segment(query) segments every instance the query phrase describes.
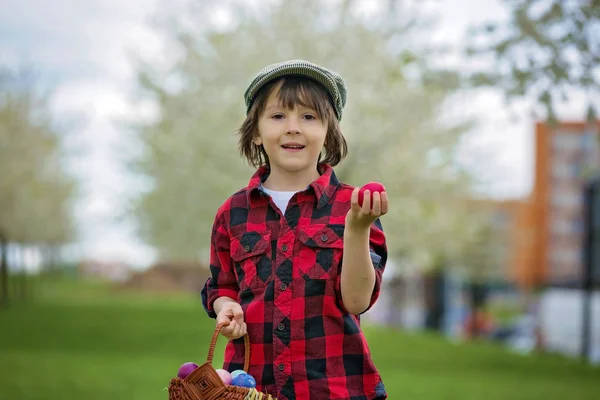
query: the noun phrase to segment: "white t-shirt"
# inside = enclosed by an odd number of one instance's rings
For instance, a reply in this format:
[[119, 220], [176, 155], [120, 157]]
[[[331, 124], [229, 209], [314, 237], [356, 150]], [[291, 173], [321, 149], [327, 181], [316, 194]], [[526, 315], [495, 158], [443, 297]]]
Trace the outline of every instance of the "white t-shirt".
[[270, 195], [274, 202], [281, 211], [284, 215], [291, 197], [297, 192], [293, 191], [276, 191], [272, 190], [262, 187], [262, 190], [266, 193]]

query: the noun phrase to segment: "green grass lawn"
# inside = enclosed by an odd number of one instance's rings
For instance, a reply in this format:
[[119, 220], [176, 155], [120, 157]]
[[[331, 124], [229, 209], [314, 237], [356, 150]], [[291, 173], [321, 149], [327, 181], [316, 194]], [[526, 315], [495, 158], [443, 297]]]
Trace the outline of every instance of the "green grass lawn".
[[[23, 400], [82, 400], [167, 400], [166, 385], [184, 361], [204, 362], [215, 322], [205, 316], [198, 298], [182, 296], [136, 295], [111, 291], [102, 285], [85, 285], [62, 282], [58, 284], [45, 284], [36, 300], [28, 304], [14, 304], [10, 309], [0, 311], [0, 399]], [[543, 399], [600, 399], [600, 368], [593, 368], [554, 356], [517, 356], [490, 344], [453, 344], [431, 335], [403, 333], [386, 329], [366, 327], [375, 362], [380, 369], [392, 399], [496, 400]], [[216, 349], [215, 365], [219, 365], [224, 344], [222, 339]]]

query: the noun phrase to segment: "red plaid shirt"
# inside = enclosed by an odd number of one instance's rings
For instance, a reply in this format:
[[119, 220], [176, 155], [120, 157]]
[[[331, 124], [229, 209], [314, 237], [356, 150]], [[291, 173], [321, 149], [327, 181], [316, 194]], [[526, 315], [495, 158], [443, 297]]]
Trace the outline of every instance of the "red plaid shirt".
[[[260, 187], [269, 174], [266, 168], [259, 169], [250, 180], [249, 185], [231, 196], [218, 210], [213, 228], [210, 261], [211, 274], [202, 291], [202, 302], [210, 317], [216, 318], [212, 303], [223, 295], [237, 300], [242, 307], [251, 345], [249, 373], [257, 380], [257, 389], [285, 400], [297, 399], [358, 400], [386, 399], [387, 395], [379, 374], [372, 361], [367, 343], [360, 327], [359, 316], [348, 314], [341, 300], [340, 275], [342, 264], [344, 224], [346, 215], [350, 208], [353, 187], [339, 183], [330, 165], [320, 165], [322, 175], [304, 190], [292, 196], [284, 216]], [[370, 230], [371, 258], [375, 267], [376, 281], [369, 309], [378, 298], [387, 255], [385, 238], [379, 219]], [[227, 343], [223, 366], [230, 371], [243, 368], [244, 352], [243, 337]]]

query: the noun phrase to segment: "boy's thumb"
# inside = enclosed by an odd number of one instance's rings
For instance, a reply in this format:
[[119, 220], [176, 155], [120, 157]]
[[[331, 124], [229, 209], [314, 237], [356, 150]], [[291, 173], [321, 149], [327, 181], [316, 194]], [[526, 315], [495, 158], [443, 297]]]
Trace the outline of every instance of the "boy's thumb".
[[217, 323], [224, 323], [227, 327], [231, 321], [231, 313], [221, 313], [217, 315]]

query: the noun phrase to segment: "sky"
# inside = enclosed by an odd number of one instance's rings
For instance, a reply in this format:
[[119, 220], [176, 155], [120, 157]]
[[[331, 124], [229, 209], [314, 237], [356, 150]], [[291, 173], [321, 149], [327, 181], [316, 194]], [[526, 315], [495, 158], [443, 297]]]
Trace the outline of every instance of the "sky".
[[[131, 223], [115, 221], [116, 213], [123, 209], [126, 192], [134, 183], [119, 166], [115, 149], [128, 149], [128, 132], [118, 123], [134, 112], [128, 100], [134, 85], [134, 67], [130, 56], [154, 57], [160, 60], [160, 39], [151, 27], [150, 20], [156, 11], [160, 0], [0, 0], [0, 63], [16, 67], [24, 63], [33, 65], [45, 84], [55, 89], [51, 108], [61, 122], [71, 127], [68, 145], [77, 150], [69, 160], [70, 169], [84, 181], [84, 191], [75, 211], [82, 236], [77, 249], [88, 257], [128, 262], [137, 267], [147, 267], [153, 260], [154, 252], [136, 238]], [[491, 173], [500, 175], [496, 185], [488, 189], [494, 197], [525, 197], [531, 188], [533, 176], [533, 120], [524, 109], [517, 112], [518, 119], [513, 119], [503, 103], [499, 92], [489, 89], [475, 98], [465, 96], [463, 107], [482, 121], [477, 127], [479, 135], [467, 146], [471, 154], [494, 150], [497, 164]], [[431, 34], [431, 40], [452, 43], [458, 48], [464, 43], [467, 27], [485, 20], [506, 18], [506, 10], [499, 0], [420, 0], [420, 9], [437, 18], [439, 24]], [[583, 98], [576, 98], [558, 111], [561, 117], [567, 119], [583, 119]], [[457, 56], [451, 56], [441, 62], [455, 66], [464, 65], [465, 61]], [[373, 0], [365, 3], [369, 7], [381, 0]], [[170, 2], [170, 7], [176, 7], [178, 2]]]

